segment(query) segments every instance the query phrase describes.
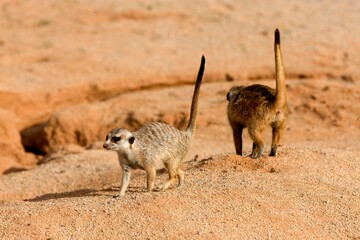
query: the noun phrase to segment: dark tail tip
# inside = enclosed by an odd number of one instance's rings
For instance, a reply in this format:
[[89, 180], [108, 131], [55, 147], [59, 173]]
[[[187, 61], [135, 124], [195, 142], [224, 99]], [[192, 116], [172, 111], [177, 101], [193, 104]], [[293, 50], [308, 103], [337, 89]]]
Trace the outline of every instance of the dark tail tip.
[[280, 32], [277, 28], [275, 31], [275, 44], [281, 45], [280, 44]]
[[200, 68], [199, 69], [197, 80], [201, 80], [202, 78], [205, 66], [205, 59], [204, 55], [202, 55]]
[[201, 66], [204, 66], [205, 64], [205, 59], [204, 55], [202, 55], [201, 62]]

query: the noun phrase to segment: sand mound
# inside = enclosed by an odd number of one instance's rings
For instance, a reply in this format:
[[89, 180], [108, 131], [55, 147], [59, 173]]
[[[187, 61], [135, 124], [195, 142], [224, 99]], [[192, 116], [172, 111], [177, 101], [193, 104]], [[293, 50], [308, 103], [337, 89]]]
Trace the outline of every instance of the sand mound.
[[[126, 238], [155, 236], [159, 238], [244, 238], [248, 237], [261, 238], [301, 238], [305, 236], [320, 238], [355, 238], [359, 236], [360, 197], [360, 173], [358, 152], [312, 148], [282, 147], [278, 158], [264, 157], [258, 160], [232, 155], [214, 156], [210, 158], [193, 160], [184, 164], [186, 171], [186, 183], [184, 187], [171, 189], [165, 192], [145, 193], [145, 173], [137, 171], [134, 172], [128, 193], [122, 198], [113, 198], [119, 190], [120, 169], [113, 154], [103, 151], [88, 151], [61, 157], [27, 172], [6, 175], [1, 179], [0, 189], [9, 189], [9, 184], [17, 187], [12, 191], [2, 192], [1, 200], [21, 200], [1, 203], [0, 214], [7, 217], [0, 227], [1, 237], [11, 236], [15, 237], [28, 236], [35, 238], [70, 238], [74, 237], [91, 238]], [[159, 185], [166, 180], [166, 174], [159, 171], [156, 184]]]

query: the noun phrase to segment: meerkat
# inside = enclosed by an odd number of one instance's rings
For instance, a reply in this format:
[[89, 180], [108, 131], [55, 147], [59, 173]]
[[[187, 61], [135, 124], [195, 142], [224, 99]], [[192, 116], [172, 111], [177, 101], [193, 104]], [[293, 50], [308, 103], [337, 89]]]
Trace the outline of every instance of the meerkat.
[[186, 130], [180, 130], [167, 124], [158, 122], [150, 123], [143, 125], [135, 133], [122, 128], [117, 128], [110, 131], [107, 135], [103, 147], [109, 150], [113, 150], [117, 152], [120, 165], [122, 169], [123, 173], [119, 196], [123, 196], [125, 193], [129, 184], [131, 173], [131, 169], [142, 169], [146, 171], [147, 175], [147, 191], [153, 191], [156, 174], [156, 167], [160, 162], [168, 169], [169, 179], [162, 187], [162, 191], [168, 188], [178, 179], [178, 185], [181, 186], [184, 181], [184, 172], [180, 169], [179, 164], [185, 156], [187, 152], [195, 132], [199, 94], [205, 66], [205, 57], [202, 55], [201, 64], [198, 73], [194, 91], [190, 113], [190, 118]]
[[282, 57], [280, 45], [280, 33], [277, 28], [275, 31], [274, 43], [275, 59], [276, 83], [276, 89], [273, 89], [267, 86], [259, 84], [256, 84], [248, 86], [235, 86], [231, 88], [227, 94], [228, 105], [227, 110], [228, 119], [233, 131], [233, 136], [236, 152], [237, 155], [242, 155], [242, 134], [243, 128], [248, 128], [249, 134], [253, 142], [252, 152], [249, 157], [256, 159], [260, 157], [264, 148], [264, 143], [262, 139], [262, 133], [265, 127], [269, 125], [272, 127], [272, 142], [270, 156], [277, 156], [277, 148], [284, 131], [286, 116], [286, 90], [285, 75], [282, 61]]

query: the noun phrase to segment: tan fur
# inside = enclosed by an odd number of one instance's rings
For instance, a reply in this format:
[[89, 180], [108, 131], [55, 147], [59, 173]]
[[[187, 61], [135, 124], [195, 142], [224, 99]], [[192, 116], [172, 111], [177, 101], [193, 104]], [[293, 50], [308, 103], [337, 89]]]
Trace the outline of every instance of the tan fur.
[[256, 84], [248, 86], [236, 86], [231, 88], [227, 94], [227, 98], [229, 102], [227, 111], [230, 124], [233, 130], [233, 135], [236, 151], [237, 154], [242, 155], [242, 134], [243, 128], [248, 127], [249, 134], [253, 141], [253, 146], [252, 153], [249, 155], [253, 158], [259, 158], [263, 152], [264, 144], [262, 137], [263, 130], [270, 125], [272, 128], [272, 143], [270, 156], [276, 156], [277, 152], [277, 147], [284, 131], [286, 116], [286, 86], [280, 46], [280, 32], [276, 28], [275, 35], [275, 42], [274, 46], [275, 56], [276, 78], [276, 90], [264, 85]]
[[144, 169], [147, 173], [147, 190], [151, 192], [154, 188], [156, 173], [156, 167], [160, 163], [164, 164], [168, 171], [169, 175], [169, 180], [163, 185], [162, 189], [164, 190], [171, 186], [178, 179], [179, 186], [183, 184], [184, 180], [184, 172], [180, 169], [179, 164], [186, 155], [195, 131], [199, 93], [205, 64], [205, 59], [203, 55], [198, 74], [193, 97], [189, 122], [188, 127], [184, 130], [179, 130], [164, 123], [157, 122], [145, 124], [136, 131], [132, 133], [125, 129], [117, 128], [109, 132], [104, 143], [104, 148], [111, 150], [117, 151], [120, 164], [123, 170], [123, 177], [120, 189], [120, 196], [124, 195], [130, 181], [131, 169]]

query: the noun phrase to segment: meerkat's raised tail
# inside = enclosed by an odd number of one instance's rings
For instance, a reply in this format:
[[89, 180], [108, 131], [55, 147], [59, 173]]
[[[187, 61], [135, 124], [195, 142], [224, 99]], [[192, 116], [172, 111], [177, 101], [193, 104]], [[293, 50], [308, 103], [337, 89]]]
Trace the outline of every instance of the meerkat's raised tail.
[[186, 129], [186, 131], [189, 131], [194, 132], [196, 125], [197, 114], [198, 102], [199, 95], [200, 91], [200, 87], [202, 80], [203, 75], [205, 67], [205, 59], [204, 54], [201, 59], [201, 64], [198, 73], [195, 87], [193, 96], [190, 114], [190, 117], [188, 125]]
[[280, 32], [277, 28], [275, 31], [274, 42], [275, 59], [276, 79], [276, 86], [275, 103], [275, 107], [277, 108], [281, 108], [285, 106], [286, 102], [286, 90], [285, 75], [283, 66], [281, 50], [280, 45]]

